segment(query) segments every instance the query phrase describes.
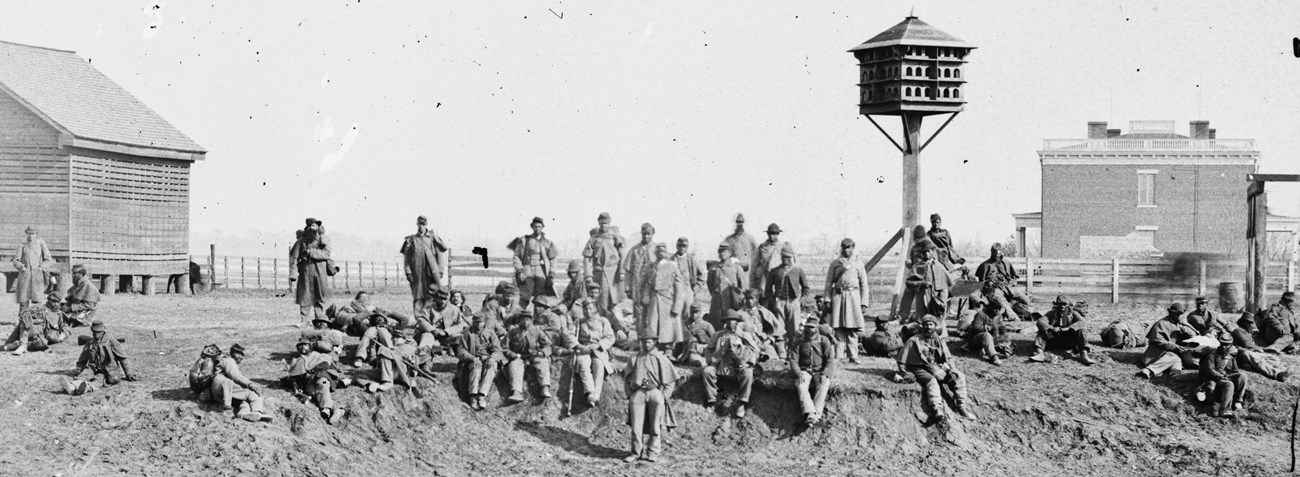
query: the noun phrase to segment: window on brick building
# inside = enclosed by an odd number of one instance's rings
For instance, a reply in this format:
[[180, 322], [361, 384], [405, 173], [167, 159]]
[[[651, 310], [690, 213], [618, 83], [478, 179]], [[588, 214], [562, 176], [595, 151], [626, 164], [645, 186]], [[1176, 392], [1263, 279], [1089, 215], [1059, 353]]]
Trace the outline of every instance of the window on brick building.
[[1156, 204], [1155, 200], [1154, 185], [1155, 171], [1138, 171], [1138, 195], [1137, 206], [1143, 206], [1154, 207]]

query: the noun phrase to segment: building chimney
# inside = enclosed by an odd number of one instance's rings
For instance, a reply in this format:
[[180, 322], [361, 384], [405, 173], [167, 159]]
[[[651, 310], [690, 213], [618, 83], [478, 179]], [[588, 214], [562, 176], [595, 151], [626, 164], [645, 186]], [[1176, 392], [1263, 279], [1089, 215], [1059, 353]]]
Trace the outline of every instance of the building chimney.
[[1115, 138], [1120, 136], [1121, 134], [1121, 129], [1107, 129], [1106, 132], [1106, 138]]
[[1216, 139], [1216, 129], [1210, 128], [1212, 129], [1208, 129], [1208, 139], [1212, 139], [1210, 140]]
[[1209, 139], [1209, 121], [1201, 120], [1196, 121], [1190, 121], [1190, 134], [1191, 139]]
[[1091, 121], [1087, 123], [1088, 125], [1088, 139], [1104, 139], [1106, 136], [1106, 129], [1107, 123], [1105, 122]]

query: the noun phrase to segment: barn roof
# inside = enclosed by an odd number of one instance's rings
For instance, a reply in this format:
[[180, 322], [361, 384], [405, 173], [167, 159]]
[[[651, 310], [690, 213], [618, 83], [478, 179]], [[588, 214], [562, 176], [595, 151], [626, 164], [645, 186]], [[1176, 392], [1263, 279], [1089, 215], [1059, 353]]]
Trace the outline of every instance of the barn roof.
[[71, 136], [73, 146], [127, 153], [152, 157], [164, 157], [189, 160], [202, 159], [205, 150], [116, 83], [107, 77], [74, 52], [0, 41], [0, 90], [9, 94], [59, 130]]
[[975, 47], [912, 16], [908, 16], [901, 22], [880, 33], [863, 43], [849, 50], [850, 52], [884, 46], [901, 45], [900, 44], [908, 45], [971, 48]]

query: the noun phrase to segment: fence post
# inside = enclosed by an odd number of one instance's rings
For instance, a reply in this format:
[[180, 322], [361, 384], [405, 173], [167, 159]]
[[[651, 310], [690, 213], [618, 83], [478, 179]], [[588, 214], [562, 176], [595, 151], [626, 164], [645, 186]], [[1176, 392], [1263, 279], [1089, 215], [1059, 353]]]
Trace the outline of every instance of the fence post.
[[1293, 292], [1295, 291], [1295, 274], [1296, 262], [1293, 260], [1289, 260], [1287, 263], [1286, 290]]
[[262, 264], [260, 256], [258, 259], [257, 257], [255, 262], [256, 270], [256, 284], [258, 289], [263, 289], [262, 278]]
[[226, 288], [230, 288], [229, 271], [229, 257], [223, 257], [223, 283]]
[[1025, 289], [1026, 295], [1032, 297], [1032, 291], [1034, 276], [1034, 271], [1032, 257], [1026, 255], [1025, 259], [1026, 263], [1025, 267], [1026, 271], [1026, 276]]
[[370, 265], [372, 289], [378, 287], [378, 280], [376, 276], [376, 271], [375, 262], [371, 261]]
[[215, 244], [210, 244], [210, 254], [208, 258], [208, 267], [209, 279], [206, 291], [211, 291], [215, 289], [216, 278], [215, 267], [216, 261]]
[[384, 261], [383, 268], [383, 274], [384, 284], [386, 288], [389, 284], [389, 282], [388, 263]]
[[279, 284], [278, 277], [278, 258], [273, 258], [272, 261], [273, 272], [272, 287], [274, 289], [278, 289]]
[[1198, 282], [1198, 296], [1205, 296], [1206, 292], [1207, 270], [1206, 264], [1204, 260], [1198, 260], [1199, 267]]
[[241, 281], [241, 285], [240, 288], [243, 289], [247, 288], [246, 272], [245, 261], [245, 257], [241, 256], [239, 260], [239, 273]]
[[350, 271], [350, 267], [345, 259], [343, 262], [343, 273], [344, 289], [348, 289], [350, 281], [349, 279]]
[[1119, 287], [1120, 283], [1119, 278], [1119, 258], [1113, 258], [1112, 265], [1112, 304], [1118, 303], [1119, 297]]

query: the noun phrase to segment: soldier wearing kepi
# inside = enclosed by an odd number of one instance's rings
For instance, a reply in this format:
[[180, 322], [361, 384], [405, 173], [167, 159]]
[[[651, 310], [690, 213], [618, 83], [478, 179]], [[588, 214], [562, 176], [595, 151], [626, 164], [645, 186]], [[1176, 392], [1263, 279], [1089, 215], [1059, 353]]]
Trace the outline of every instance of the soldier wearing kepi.
[[1039, 319], [1036, 324], [1037, 332], [1035, 343], [1035, 353], [1029, 360], [1039, 362], [1048, 362], [1055, 361], [1047, 357], [1045, 351], [1049, 349], [1058, 349], [1065, 350], [1068, 354], [1077, 356], [1082, 363], [1086, 365], [1096, 364], [1090, 355], [1090, 350], [1084, 332], [1083, 315], [1074, 309], [1064, 297], [1058, 295], [1053, 303], [1053, 308]]
[[1195, 300], [1195, 309], [1187, 314], [1187, 322], [1192, 327], [1201, 335], [1216, 335], [1221, 331], [1229, 331], [1228, 323], [1219, 315], [1208, 308], [1208, 299], [1204, 296], [1198, 296]]
[[484, 315], [476, 314], [472, 318], [471, 326], [458, 337], [454, 345], [454, 350], [458, 360], [456, 380], [461, 391], [469, 400], [470, 407], [475, 410], [485, 409], [485, 397], [490, 390], [497, 373], [497, 363], [502, 359], [498, 337], [494, 332], [484, 327]]
[[504, 353], [511, 391], [506, 401], [516, 403], [524, 401], [525, 381], [525, 373], [526, 367], [533, 370], [541, 390], [541, 397], [546, 400], [552, 397], [550, 390], [550, 361], [549, 356], [552, 342], [545, 332], [534, 324], [530, 311], [524, 310], [516, 318], [516, 327], [510, 330], [507, 338], [508, 346]]
[[10, 351], [16, 356], [25, 354], [28, 350], [35, 351], [47, 350], [49, 346], [64, 341], [68, 335], [63, 323], [63, 316], [59, 309], [61, 297], [57, 291], [49, 293], [45, 307], [30, 307], [20, 312], [18, 322], [0, 350]]
[[561, 297], [561, 303], [567, 308], [571, 310], [576, 302], [586, 297], [584, 282], [581, 278], [582, 274], [582, 261], [576, 259], [569, 262], [567, 272], [569, 282], [564, 291]]
[[836, 357], [848, 357], [849, 363], [857, 363], [858, 336], [865, 323], [866, 310], [869, 303], [869, 294], [867, 274], [863, 265], [853, 258], [855, 244], [852, 239], [846, 238], [841, 241], [840, 255], [828, 266], [825, 294], [830, 297], [828, 324], [836, 332]]
[[[90, 338], [84, 345], [71, 380], [67, 377], [61, 378], [62, 387], [70, 394], [78, 395], [93, 391], [97, 387], [96, 380], [99, 376], [103, 376], [104, 385], [117, 385], [120, 381], [112, 372], [112, 367], [120, 367], [124, 381], [134, 381], [138, 380], [130, 371], [125, 350], [121, 342], [108, 336], [104, 322], [95, 319], [90, 328], [92, 333]], [[79, 377], [87, 368], [92, 371], [91, 379], [80, 381]]]
[[1265, 346], [1264, 351], [1271, 353], [1294, 353], [1297, 349], [1296, 341], [1300, 336], [1300, 327], [1296, 317], [1295, 292], [1288, 291], [1283, 293], [1279, 302], [1269, 307], [1260, 321], [1261, 345]]
[[783, 232], [777, 224], [773, 223], [767, 227], [767, 240], [760, 244], [752, 256], [749, 272], [750, 276], [750, 287], [762, 291], [765, 287], [770, 270], [779, 264], [779, 255], [783, 245], [778, 236]]
[[577, 344], [573, 349], [578, 374], [584, 390], [587, 403], [593, 407], [599, 402], [607, 373], [611, 367], [609, 352], [615, 345], [615, 334], [608, 320], [598, 314], [594, 305], [590, 305], [584, 312], [584, 319], [577, 324]]
[[295, 395], [303, 399], [312, 399], [320, 409], [321, 417], [331, 424], [337, 424], [344, 415], [344, 410], [335, 404], [332, 398], [332, 390], [346, 386], [350, 381], [336, 367], [334, 348], [329, 342], [303, 339], [296, 344], [297, 355], [289, 359], [289, 376], [285, 378]]
[[742, 213], [737, 213], [735, 217], [735, 229], [734, 233], [725, 238], [723, 242], [728, 246], [739, 263], [743, 271], [748, 272], [750, 266], [752, 262], [752, 255], [759, 245], [753, 237], [744, 231], [745, 218]]
[[1007, 357], [1011, 349], [1011, 341], [1001, 314], [1001, 304], [995, 300], [985, 304], [982, 310], [977, 313], [969, 326], [965, 329], [967, 346], [973, 351], [977, 351], [981, 356], [995, 366], [1001, 366], [1001, 360]]
[[232, 344], [225, 358], [220, 359], [216, 376], [212, 379], [210, 391], [212, 399], [221, 403], [224, 410], [233, 411], [233, 401], [238, 400], [246, 403], [236, 416], [250, 422], [271, 422], [271, 416], [265, 413], [261, 389], [241, 372], [239, 365], [246, 358], [245, 350], [240, 344]]
[[1217, 399], [1211, 415], [1215, 417], [1235, 417], [1235, 412], [1243, 409], [1243, 399], [1248, 383], [1247, 375], [1238, 368], [1233, 337], [1228, 332], [1220, 332], [1217, 337], [1219, 344], [1218, 348], [1202, 356], [1199, 362], [1199, 376], [1202, 381], [1202, 387], [1198, 394], [1201, 400], [1217, 394]]
[[18, 272], [17, 280], [14, 285], [14, 295], [20, 311], [25, 310], [34, 302], [38, 302], [48, 286], [48, 272], [56, 264], [45, 241], [37, 237], [38, 231], [32, 227], [25, 228], [26, 242], [19, 246], [12, 259], [12, 264]]
[[404, 256], [404, 269], [407, 280], [410, 284], [413, 297], [413, 309], [416, 316], [423, 316], [432, 297], [430, 286], [442, 287], [442, 272], [441, 253], [447, 251], [445, 242], [429, 228], [427, 218], [422, 215], [417, 218], [417, 232], [405, 238], [399, 253]]
[[611, 219], [609, 213], [601, 212], [598, 218], [598, 227], [583, 249], [584, 277], [587, 281], [597, 284], [600, 290], [598, 297], [599, 305], [602, 313], [610, 313], [618, 302], [616, 291], [624, 277], [620, 276], [620, 271], [623, 260], [623, 239], [610, 226]]
[[821, 419], [830, 386], [830, 376], [834, 363], [834, 347], [830, 339], [817, 331], [820, 324], [816, 316], [810, 316], [803, 322], [802, 333], [793, 344], [790, 366], [796, 377], [796, 385], [805, 425], [814, 425]]
[[625, 289], [625, 295], [632, 300], [634, 321], [640, 324], [645, 314], [645, 309], [649, 305], [646, 296], [645, 280], [652, 275], [657, 258], [655, 254], [653, 239], [655, 229], [650, 223], [646, 223], [641, 226], [640, 232], [641, 241], [635, 245], [629, 250], [624, 258], [621, 272]]
[[753, 382], [754, 369], [757, 364], [759, 355], [759, 345], [757, 340], [747, 328], [742, 326], [743, 319], [739, 312], [729, 309], [724, 318], [724, 328], [713, 336], [712, 340], [705, 350], [705, 354], [708, 364], [703, 371], [706, 394], [705, 408], [712, 408], [718, 399], [718, 376], [726, 377], [736, 381], [739, 386], [738, 399], [739, 403], [735, 411], [735, 417], [745, 417]]
[[711, 266], [708, 272], [707, 287], [710, 294], [710, 309], [707, 319], [715, 329], [721, 327], [722, 318], [727, 310], [736, 310], [740, 308], [743, 300], [742, 292], [748, 288], [748, 275], [742, 270], [741, 265], [733, 256], [731, 245], [725, 242], [719, 246], [718, 252], [719, 260]]
[[506, 246], [513, 254], [513, 265], [515, 273], [515, 281], [520, 291], [520, 304], [524, 305], [530, 302], [535, 295], [556, 295], [552, 285], [548, 285], [553, 278], [554, 264], [558, 251], [554, 243], [545, 237], [543, 230], [545, 225], [542, 218], [534, 217], [531, 222], [532, 234], [516, 238]]
[[938, 321], [933, 315], [926, 315], [921, 319], [922, 333], [909, 338], [898, 358], [900, 367], [913, 375], [922, 389], [922, 407], [927, 415], [927, 424], [940, 423], [947, 419], [945, 402], [942, 396], [941, 387], [948, 389], [953, 398], [956, 411], [965, 418], [974, 420], [975, 416], [969, 408], [969, 398], [967, 394], [965, 376], [954, 368], [947, 346], [937, 332]]
[[669, 400], [678, 377], [675, 368], [669, 360], [658, 348], [656, 341], [652, 338], [642, 338], [640, 353], [631, 359], [624, 372], [625, 391], [628, 396], [628, 424], [631, 428], [632, 452], [624, 461], [630, 463], [640, 460], [655, 462], [662, 449], [661, 435], [669, 428], [676, 427], [676, 421], [671, 409]]
[[684, 280], [686, 285], [683, 290], [684, 294], [682, 305], [677, 314], [683, 319], [683, 327], [689, 326], [690, 315], [689, 310], [690, 306], [696, 302], [698, 294], [704, 289], [704, 278], [705, 270], [693, 254], [689, 253], [690, 243], [688, 237], [678, 237], [676, 244], [676, 253], [670, 257], [675, 263]]
[[318, 316], [325, 317], [324, 304], [329, 296], [329, 269], [332, 250], [329, 241], [322, 228], [322, 222], [313, 218], [307, 218], [302, 238], [290, 250], [290, 263], [296, 270], [291, 276], [291, 281], [296, 279], [297, 283], [295, 299], [300, 308], [300, 327]]

